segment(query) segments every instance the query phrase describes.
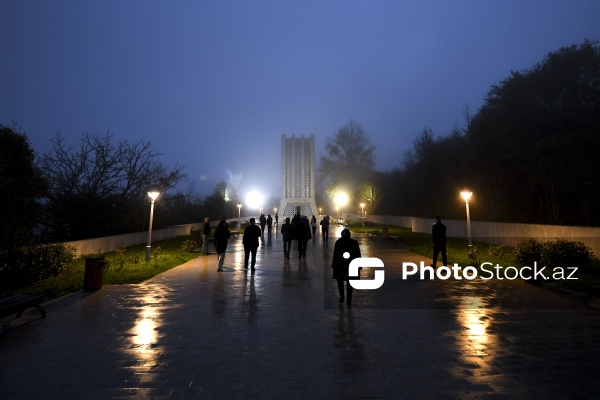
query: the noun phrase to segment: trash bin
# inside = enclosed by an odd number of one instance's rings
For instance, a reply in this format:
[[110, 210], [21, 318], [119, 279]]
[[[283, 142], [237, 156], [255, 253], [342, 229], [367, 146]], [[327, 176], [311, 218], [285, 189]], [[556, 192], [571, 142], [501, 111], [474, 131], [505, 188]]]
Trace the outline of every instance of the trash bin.
[[524, 252], [523, 255], [524, 256], [523, 267], [528, 267], [531, 269], [523, 269], [521, 272], [522, 277], [528, 282], [534, 282], [535, 280], [534, 270], [534, 266], [540, 266], [540, 253], [536, 252]]
[[86, 261], [84, 277], [84, 290], [98, 290], [102, 288], [103, 274], [103, 270], [105, 265], [105, 261], [104, 257], [87, 257]]
[[385, 239], [389, 239], [389, 232], [387, 227], [383, 227], [385, 228], [382, 228], [382, 238]]

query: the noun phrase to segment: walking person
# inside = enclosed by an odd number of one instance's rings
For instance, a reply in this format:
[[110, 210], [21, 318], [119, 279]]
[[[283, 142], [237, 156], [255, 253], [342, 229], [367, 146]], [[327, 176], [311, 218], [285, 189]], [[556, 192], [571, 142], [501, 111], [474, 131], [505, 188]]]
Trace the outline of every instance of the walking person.
[[203, 255], [210, 255], [208, 246], [211, 228], [210, 227], [210, 222], [208, 217], [205, 217], [203, 224], [201, 236], [203, 241], [202, 250]]
[[284, 249], [284, 258], [290, 259], [289, 255], [291, 248], [293, 238], [294, 230], [294, 226], [290, 223], [290, 219], [288, 216], [281, 228], [281, 232], [283, 237]]
[[315, 215], [312, 215], [312, 217], [310, 223], [311, 228], [312, 232], [312, 239], [314, 240], [316, 236], [316, 219]]
[[274, 217], [275, 221], [275, 224], [273, 224], [277, 227], [279, 227], [278, 222], [278, 213], [277, 211]]
[[324, 242], [328, 244], [328, 238], [330, 221], [330, 217], [328, 215], [324, 216], [320, 223], [322, 232], [322, 237]]
[[216, 229], [214, 233], [214, 244], [216, 252], [218, 256], [218, 267], [217, 271], [219, 272], [223, 271], [223, 265], [226, 251], [228, 243], [228, 239], [232, 236], [228, 229], [227, 224], [225, 219], [222, 219]]
[[297, 221], [295, 225], [294, 233], [294, 237], [298, 242], [298, 251], [300, 260], [304, 256], [306, 256], [306, 250], [308, 238], [310, 234], [310, 229], [308, 223], [308, 219], [300, 217]]
[[442, 222], [441, 216], [436, 216], [436, 223], [433, 224], [432, 231], [433, 255], [433, 267], [436, 268], [437, 266], [437, 259], [440, 252], [441, 252], [442, 258], [443, 266], [447, 266], [448, 264], [446, 252], [446, 232], [447, 228]]
[[[357, 241], [351, 238], [350, 230], [344, 229], [341, 233], [341, 238], [336, 241], [334, 249], [332, 262], [333, 278], [337, 280], [339, 295], [340, 296], [339, 303], [343, 303], [346, 299], [347, 304], [351, 306], [353, 288], [350, 284], [349, 279], [359, 279], [359, 277], [355, 278], [349, 278], [349, 267], [350, 263], [353, 259], [361, 257], [360, 249]], [[346, 283], [346, 298], [344, 295], [344, 283]]]
[[256, 262], [256, 255], [257, 249], [259, 245], [259, 238], [262, 236], [260, 227], [255, 224], [255, 218], [250, 218], [250, 225], [246, 227], [244, 231], [242, 243], [243, 243], [245, 256], [244, 261], [244, 269], [248, 269], [248, 265], [250, 256], [251, 254], [251, 270], [254, 271]]
[[267, 217], [266, 221], [267, 227], [268, 236], [271, 236], [272, 226], [273, 220], [270, 214]]
[[264, 215], [265, 214], [261, 214], [259, 218], [260, 229], [261, 231], [261, 236], [265, 234], [264, 233], [266, 223], [266, 219]]

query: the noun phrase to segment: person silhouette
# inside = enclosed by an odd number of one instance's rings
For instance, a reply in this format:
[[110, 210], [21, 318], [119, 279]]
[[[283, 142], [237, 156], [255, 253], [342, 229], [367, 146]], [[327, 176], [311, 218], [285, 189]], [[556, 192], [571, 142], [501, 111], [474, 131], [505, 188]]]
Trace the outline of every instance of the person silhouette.
[[330, 222], [330, 218], [327, 214], [326, 216], [324, 216], [320, 223], [322, 232], [322, 237], [325, 244], [329, 243], [328, 242], [329, 228]]
[[227, 227], [227, 223], [225, 219], [221, 219], [214, 233], [214, 245], [216, 252], [218, 256], [218, 267], [217, 271], [221, 272], [223, 267], [224, 260], [229, 238], [231, 237], [231, 234]]
[[433, 257], [433, 267], [436, 268], [437, 266], [437, 259], [440, 252], [442, 256], [443, 266], [447, 266], [448, 264], [446, 252], [446, 226], [441, 222], [442, 220], [441, 216], [436, 216], [436, 223], [433, 224], [432, 231]]
[[266, 223], [266, 219], [263, 213], [259, 217], [259, 222], [261, 231], [261, 235], [264, 235], [264, 231]]
[[243, 243], [245, 256], [244, 261], [244, 269], [248, 269], [249, 258], [251, 254], [251, 270], [254, 271], [256, 262], [256, 255], [257, 249], [259, 245], [259, 238], [262, 236], [260, 227], [255, 224], [255, 219], [250, 217], [250, 225], [247, 226], [244, 231], [242, 243]]
[[202, 254], [205, 255], [209, 255], [209, 240], [211, 229], [210, 225], [210, 221], [208, 217], [205, 217], [203, 223], [201, 235], [203, 241], [202, 248]]
[[290, 259], [289, 255], [291, 248], [294, 232], [294, 226], [290, 222], [290, 218], [286, 216], [285, 222], [281, 228], [281, 232], [283, 237], [284, 247], [284, 257]]
[[310, 235], [310, 230], [307, 218], [300, 217], [294, 226], [294, 237], [298, 242], [298, 250], [300, 259], [306, 255], [307, 242]]
[[272, 227], [273, 219], [270, 214], [267, 217], [266, 221], [268, 236], [270, 236], [272, 231]]
[[333, 279], [337, 280], [339, 294], [340, 296], [339, 303], [343, 303], [345, 299], [344, 292], [344, 282], [346, 282], [346, 301], [348, 305], [351, 305], [353, 288], [350, 284], [350, 279], [359, 279], [359, 277], [355, 278], [349, 278], [349, 267], [350, 263], [353, 259], [361, 257], [360, 248], [357, 241], [351, 238], [350, 230], [344, 228], [341, 233], [341, 238], [335, 242], [331, 268], [333, 269]]

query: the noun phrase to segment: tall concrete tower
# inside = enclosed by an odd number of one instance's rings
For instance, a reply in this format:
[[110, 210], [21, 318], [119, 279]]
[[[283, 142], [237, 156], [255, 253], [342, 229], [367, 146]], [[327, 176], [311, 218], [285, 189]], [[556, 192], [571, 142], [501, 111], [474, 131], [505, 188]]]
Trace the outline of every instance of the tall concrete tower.
[[282, 182], [281, 201], [279, 209], [280, 216], [284, 217], [288, 216], [291, 217], [295, 214], [299, 214], [307, 216], [318, 215], [315, 198], [315, 157], [314, 134], [307, 138], [302, 135], [299, 139], [293, 135], [289, 138], [282, 134]]

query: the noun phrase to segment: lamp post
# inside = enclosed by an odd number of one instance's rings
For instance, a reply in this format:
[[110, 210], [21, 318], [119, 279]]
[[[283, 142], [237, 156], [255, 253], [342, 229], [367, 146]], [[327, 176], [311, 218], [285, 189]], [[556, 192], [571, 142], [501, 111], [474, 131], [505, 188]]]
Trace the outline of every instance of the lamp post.
[[334, 197], [334, 201], [336, 205], [336, 210], [338, 214], [338, 219], [340, 219], [340, 215], [339, 212], [340, 208], [341, 208], [348, 204], [348, 196], [346, 193], [342, 192], [338, 192]]
[[365, 204], [364, 203], [360, 203], [361, 209], [361, 217], [363, 220], [362, 226], [364, 227], [365, 221], [364, 208]]
[[460, 193], [464, 200], [465, 200], [466, 206], [467, 229], [468, 241], [468, 246], [472, 246], [471, 227], [470, 219], [469, 204], [469, 200], [472, 194], [472, 192], [467, 190], [465, 190]]
[[262, 206], [263, 205], [259, 206], [260, 214], [261, 216], [262, 214]]
[[242, 205], [241, 202], [238, 202], [237, 206], [238, 208], [238, 230], [241, 226], [240, 220], [241, 218], [241, 209]]
[[322, 209], [323, 208], [319, 207], [319, 216], [323, 215], [322, 214]]
[[148, 192], [148, 195], [151, 199], [150, 217], [149, 221], [148, 238], [147, 237], [146, 255], [145, 260], [148, 261], [150, 260], [151, 248], [151, 236], [152, 232], [153, 216], [154, 205], [155, 199], [159, 196], [160, 192]]

